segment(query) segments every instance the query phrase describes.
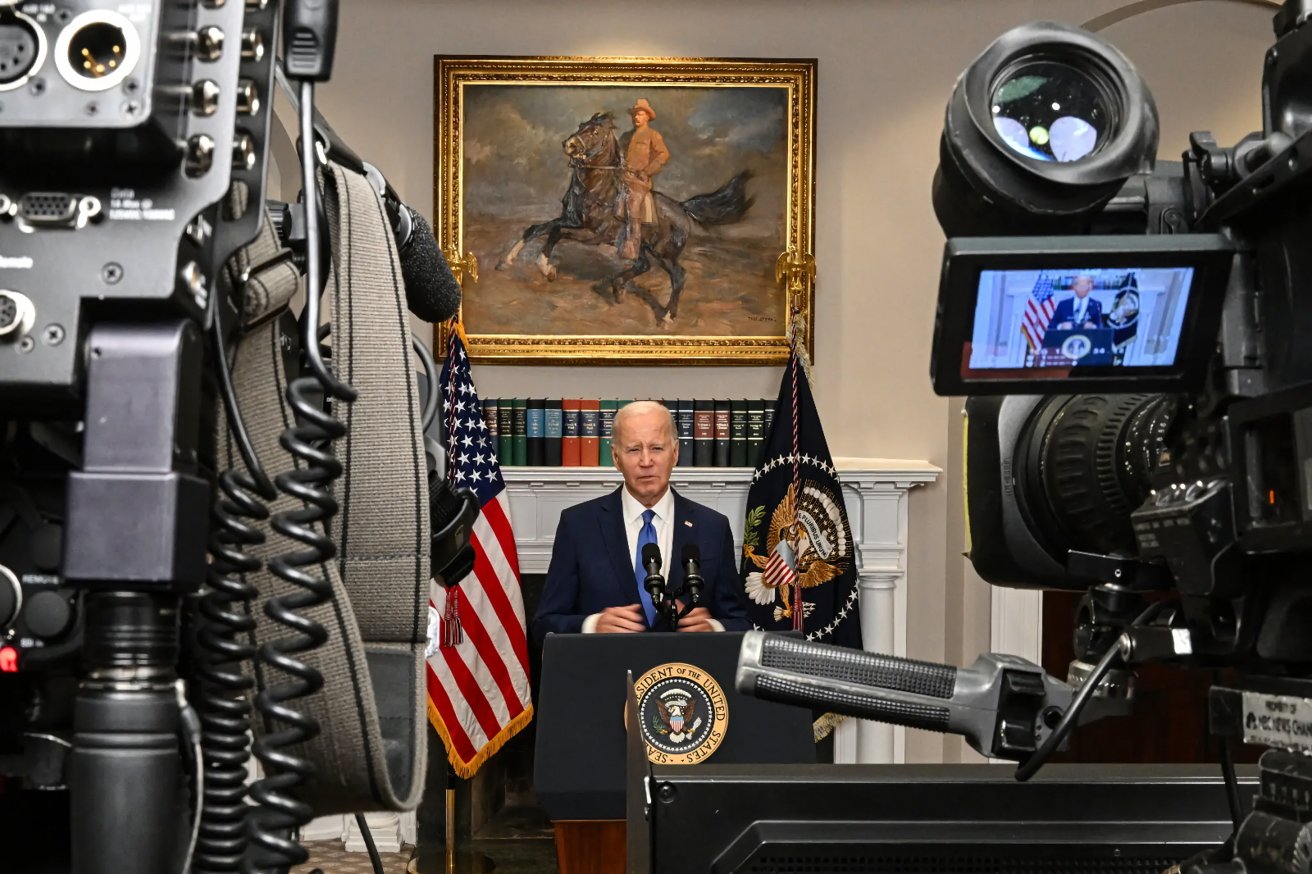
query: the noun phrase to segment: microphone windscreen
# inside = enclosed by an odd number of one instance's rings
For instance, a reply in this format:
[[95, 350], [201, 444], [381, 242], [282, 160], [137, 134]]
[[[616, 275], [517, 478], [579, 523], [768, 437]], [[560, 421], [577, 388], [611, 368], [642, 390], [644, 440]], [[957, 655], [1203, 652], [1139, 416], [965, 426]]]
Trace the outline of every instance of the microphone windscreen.
[[681, 554], [681, 558], [684, 563], [691, 561], [700, 562], [700, 551], [698, 545], [694, 543], [688, 543], [683, 546]]
[[406, 245], [401, 248], [399, 255], [408, 307], [417, 317], [429, 322], [442, 322], [454, 317], [460, 308], [461, 289], [437, 243], [430, 224], [418, 213], [406, 206], [401, 206], [410, 213], [413, 226], [412, 233]]
[[644, 566], [654, 562], [659, 566], [661, 562], [661, 557], [658, 545], [654, 543], [649, 543], [644, 545], [642, 552], [642, 562]]

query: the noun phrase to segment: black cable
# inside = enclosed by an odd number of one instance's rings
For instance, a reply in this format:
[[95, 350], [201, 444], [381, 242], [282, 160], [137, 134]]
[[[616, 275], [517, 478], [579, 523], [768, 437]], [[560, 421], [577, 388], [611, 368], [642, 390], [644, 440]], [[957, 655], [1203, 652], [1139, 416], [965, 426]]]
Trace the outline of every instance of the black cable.
[[302, 320], [305, 356], [311, 375], [292, 380], [286, 391], [294, 422], [281, 435], [280, 444], [293, 457], [294, 467], [274, 478], [279, 491], [296, 500], [296, 508], [274, 515], [272, 529], [301, 548], [270, 558], [267, 566], [275, 576], [294, 587], [294, 592], [268, 599], [264, 612], [291, 634], [269, 640], [259, 648], [259, 661], [282, 681], [269, 683], [257, 694], [255, 704], [264, 722], [264, 731], [253, 747], [266, 775], [252, 786], [250, 794], [258, 806], [251, 816], [249, 834], [252, 847], [243, 869], [248, 872], [285, 871], [291, 866], [304, 863], [309, 856], [295, 834], [313, 818], [314, 811], [299, 790], [312, 775], [313, 765], [296, 753], [320, 734], [318, 721], [291, 706], [295, 700], [319, 692], [323, 686], [323, 675], [300, 658], [327, 640], [327, 630], [304, 612], [333, 600], [332, 583], [323, 575], [338, 551], [328, 532], [339, 506], [333, 496], [333, 484], [344, 468], [332, 451], [332, 443], [348, 430], [331, 412], [335, 403], [355, 400], [356, 390], [335, 378], [323, 360], [319, 347], [319, 298], [325, 289], [321, 274], [319, 214], [313, 126], [313, 83], [301, 82], [300, 118], [303, 196], [307, 225], [307, 295]]
[[374, 874], [385, 874], [380, 856], [364, 816], [362, 813], [355, 813], [355, 820], [363, 839], [373, 867]]
[[[1077, 723], [1079, 715], [1092, 697], [1102, 680], [1111, 669], [1119, 654], [1120, 634], [1110, 644], [1063, 714], [1061, 720], [1041, 746], [1024, 762], [1019, 765], [1015, 773], [1015, 780], [1023, 782], [1031, 778], [1057, 749]], [[1126, 630], [1139, 626], [1153, 618], [1168, 602], [1155, 602], [1147, 607], [1128, 625]]]
[[209, 332], [230, 432], [235, 441], [244, 463], [252, 478], [252, 485], [264, 500], [272, 501], [278, 494], [259, 461], [239, 407], [229, 365], [221, 314], [213, 302], [218, 296], [211, 293], [210, 300], [213, 311]]
[[1221, 737], [1221, 767], [1225, 785], [1227, 801], [1236, 834], [1243, 823], [1243, 815], [1239, 791], [1238, 782], [1230, 739], [1226, 737]]
[[425, 402], [421, 416], [421, 432], [426, 434], [436, 416], [439, 399], [439, 389], [440, 375], [435, 361], [426, 343], [412, 333], [412, 345], [423, 366], [427, 384], [427, 390], [425, 396]]

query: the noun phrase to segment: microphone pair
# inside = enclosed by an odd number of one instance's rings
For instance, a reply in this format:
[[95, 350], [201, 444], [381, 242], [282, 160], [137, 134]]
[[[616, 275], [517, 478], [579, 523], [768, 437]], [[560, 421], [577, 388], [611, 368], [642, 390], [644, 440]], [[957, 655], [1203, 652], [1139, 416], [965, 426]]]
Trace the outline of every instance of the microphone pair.
[[[680, 593], [669, 593], [664, 576], [660, 574], [662, 560], [659, 548], [654, 542], [643, 546], [641, 560], [646, 572], [644, 587], [650, 596], [658, 615], [666, 618], [672, 628], [676, 628], [679, 620], [701, 603], [701, 594], [705, 584], [700, 572], [700, 550], [696, 544], [685, 544], [681, 554], [684, 573], [684, 588]], [[685, 605], [677, 599], [686, 592], [690, 601]]]

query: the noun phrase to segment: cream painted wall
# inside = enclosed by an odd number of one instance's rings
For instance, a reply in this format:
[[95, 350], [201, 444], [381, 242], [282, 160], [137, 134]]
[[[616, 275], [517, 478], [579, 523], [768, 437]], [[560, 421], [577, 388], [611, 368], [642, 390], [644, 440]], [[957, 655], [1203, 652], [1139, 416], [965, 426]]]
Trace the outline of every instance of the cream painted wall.
[[[815, 392], [833, 454], [927, 459], [948, 471], [938, 484], [912, 493], [909, 646], [914, 658], [968, 661], [988, 645], [988, 592], [961, 558], [959, 403], [933, 396], [927, 374], [936, 287], [943, 240], [928, 202], [943, 111], [955, 77], [997, 34], [1022, 21], [1044, 17], [1081, 23], [1125, 4], [1108, 0], [727, 0], [720, 2], [605, 0], [567, 5], [526, 0], [357, 0], [344, 4], [335, 78], [320, 90], [320, 106], [354, 150], [381, 168], [408, 203], [431, 217], [433, 181], [433, 54], [745, 56], [818, 58], [816, 239], [817, 285]], [[1260, 122], [1258, 86], [1263, 52], [1270, 41], [1270, 12], [1255, 6], [1202, 0], [1137, 16], [1106, 31], [1138, 65], [1156, 94], [1163, 121], [1162, 156], [1178, 156], [1191, 129], [1212, 127], [1222, 142], [1232, 142]], [[780, 376], [776, 368], [525, 367], [485, 365], [476, 372], [481, 392], [489, 396], [559, 394], [563, 385], [584, 396], [773, 396]], [[910, 761], [958, 759], [960, 744], [915, 732], [907, 744]]]

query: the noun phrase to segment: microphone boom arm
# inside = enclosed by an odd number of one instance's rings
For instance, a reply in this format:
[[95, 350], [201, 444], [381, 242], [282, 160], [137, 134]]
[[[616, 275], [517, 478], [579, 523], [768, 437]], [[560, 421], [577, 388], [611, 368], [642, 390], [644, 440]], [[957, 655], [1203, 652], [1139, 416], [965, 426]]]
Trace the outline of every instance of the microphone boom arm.
[[[778, 634], [754, 631], [744, 634], [735, 681], [738, 691], [764, 700], [823, 709], [850, 716], [963, 736], [983, 756], [1024, 762], [1042, 745], [1071, 704], [1075, 691], [1071, 686], [1046, 674], [1039, 666], [1015, 656], [993, 653], [981, 655], [971, 666], [960, 668], [805, 641]], [[1082, 722], [1112, 714], [1109, 707], [1090, 707], [1080, 714]]]

